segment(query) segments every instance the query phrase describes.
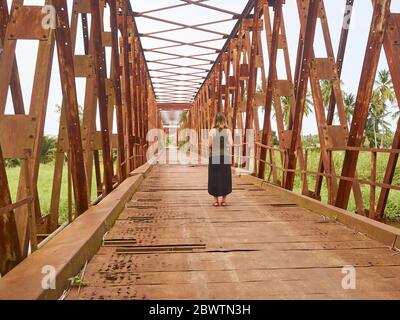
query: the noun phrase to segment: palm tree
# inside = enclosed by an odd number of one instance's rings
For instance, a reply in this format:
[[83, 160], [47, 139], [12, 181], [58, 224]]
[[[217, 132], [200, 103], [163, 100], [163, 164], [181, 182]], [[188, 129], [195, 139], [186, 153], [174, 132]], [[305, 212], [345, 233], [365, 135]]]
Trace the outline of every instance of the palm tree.
[[[281, 98], [282, 112], [283, 112], [285, 127], [289, 124], [291, 112], [292, 98], [292, 96], [284, 96]], [[305, 107], [304, 105], [304, 114], [307, 118], [313, 112], [312, 107], [313, 104], [310, 91], [307, 92]]]
[[[320, 82], [322, 97], [324, 107], [327, 111], [331, 99], [331, 95], [333, 94], [333, 81], [331, 80], [323, 80]], [[340, 81], [340, 85], [343, 86], [343, 81]]]
[[378, 72], [378, 78], [375, 82], [375, 88], [372, 94], [370, 106], [369, 117], [367, 121], [367, 129], [372, 130], [374, 139], [375, 147], [378, 147], [378, 134], [380, 137], [380, 145], [382, 148], [383, 144], [384, 135], [390, 132], [390, 123], [386, 120], [389, 114], [389, 102], [392, 106], [396, 100], [396, 96], [395, 94], [391, 77], [389, 70], [385, 69]]
[[[286, 126], [289, 124], [290, 117], [291, 101], [292, 97], [290, 96], [285, 96], [281, 98], [282, 111], [283, 113], [285, 127]], [[275, 111], [274, 114], [273, 116], [275, 116]]]
[[[368, 118], [367, 117], [366, 132], [369, 142], [375, 142], [369, 146], [377, 148], [378, 146], [383, 147], [383, 143], [385, 135], [391, 133], [391, 127], [390, 123], [386, 120], [390, 112], [388, 112], [379, 107], [381, 103], [378, 95], [373, 95], [373, 98], [371, 100]], [[379, 137], [380, 143], [377, 142]]]
[[389, 70], [385, 69], [382, 70], [378, 72], [378, 80], [374, 81], [376, 86], [375, 90], [380, 96], [382, 105], [386, 105], [387, 101], [393, 104], [396, 100], [396, 97], [391, 77]]
[[400, 117], [400, 113], [399, 106], [394, 106], [395, 110], [392, 115], [392, 120], [397, 121], [398, 121], [399, 117]]
[[41, 152], [41, 162], [45, 164], [50, 162], [54, 160], [57, 147], [57, 140], [55, 137], [47, 136], [43, 136]]
[[344, 100], [345, 112], [347, 120], [349, 125], [351, 124], [352, 116], [353, 116], [356, 99], [354, 94], [352, 93], [345, 93], [344, 91]]
[[327, 109], [328, 108], [331, 97], [332, 92], [332, 88], [333, 84], [331, 80], [325, 80], [321, 81], [321, 89], [323, 104], [325, 109]]

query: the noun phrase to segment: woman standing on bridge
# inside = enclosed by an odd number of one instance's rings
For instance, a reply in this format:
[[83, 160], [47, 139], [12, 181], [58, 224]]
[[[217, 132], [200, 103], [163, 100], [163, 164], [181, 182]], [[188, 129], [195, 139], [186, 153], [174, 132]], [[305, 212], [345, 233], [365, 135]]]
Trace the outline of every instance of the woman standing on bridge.
[[208, 177], [208, 193], [214, 197], [215, 201], [213, 205], [216, 207], [220, 206], [219, 197], [222, 197], [221, 206], [227, 206], [226, 198], [232, 191], [232, 178], [231, 165], [232, 161], [231, 154], [231, 150], [233, 143], [232, 133], [228, 126], [225, 114], [220, 112], [216, 114], [213, 127], [209, 132], [208, 145], [210, 151]]

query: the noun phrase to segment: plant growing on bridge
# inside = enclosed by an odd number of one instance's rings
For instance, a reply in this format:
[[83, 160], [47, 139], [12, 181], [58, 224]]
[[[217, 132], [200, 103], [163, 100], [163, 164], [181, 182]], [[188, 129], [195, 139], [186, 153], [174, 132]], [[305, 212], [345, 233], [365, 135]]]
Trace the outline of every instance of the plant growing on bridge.
[[71, 282], [71, 286], [74, 287], [85, 287], [89, 285], [89, 283], [84, 281], [78, 276], [74, 276], [74, 277], [67, 279]]

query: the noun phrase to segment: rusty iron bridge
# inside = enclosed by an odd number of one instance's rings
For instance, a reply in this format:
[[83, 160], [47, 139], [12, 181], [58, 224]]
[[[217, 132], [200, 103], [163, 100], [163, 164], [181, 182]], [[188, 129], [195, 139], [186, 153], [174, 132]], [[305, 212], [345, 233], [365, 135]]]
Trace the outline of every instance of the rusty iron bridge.
[[[46, 0], [27, 6], [23, 0], [0, 1], [0, 299], [400, 299], [400, 230], [386, 221], [389, 195], [400, 201], [400, 187], [392, 182], [399, 171], [400, 121], [395, 129], [391, 148], [365, 148], [363, 141], [380, 59], [387, 61], [396, 99], [400, 102], [400, 13], [394, 12], [392, 0], [363, 0], [363, 5], [371, 7], [370, 27], [363, 52], [357, 59], [363, 62], [354, 109], [350, 119], [344, 101], [342, 75], [351, 34], [352, 8], [358, 0], [333, 0], [345, 8], [342, 24], [332, 38], [325, 0], [261, 0], [239, 1], [242, 12], [235, 12], [227, 1], [181, 0], [144, 11], [136, 10], [134, 0]], [[200, 138], [202, 130], [210, 130], [216, 112], [224, 112], [231, 126], [241, 138], [233, 153], [233, 193], [226, 208], [212, 206], [207, 190], [207, 166], [201, 160], [208, 157], [201, 140], [168, 144], [164, 136], [148, 138], [147, 133], [155, 130], [176, 137], [185, 129], [192, 129]], [[53, 179], [46, 182], [52, 194], [45, 194], [38, 186], [45, 127], [48, 123], [49, 101], [58, 85], [62, 94]], [[317, 169], [310, 169], [310, 152], [302, 143], [306, 102], [311, 99], [317, 127], [319, 141]], [[21, 61], [25, 58], [36, 59], [29, 107], [24, 102]], [[199, 23], [169, 18], [165, 14], [185, 9], [209, 18]], [[368, 177], [359, 173], [359, 158], [365, 154], [371, 158]], [[17, 45], [24, 40], [35, 42], [38, 51], [18, 53]], [[19, 159], [20, 175], [11, 177], [6, 164], [9, 159]], [[347, 289], [343, 279], [352, 270], [356, 272], [356, 287]], [[290, 4], [296, 7], [298, 24], [285, 16], [285, 8]], [[325, 104], [321, 81], [330, 81], [331, 89]], [[295, 45], [287, 34], [289, 28], [298, 34]], [[41, 208], [42, 199], [49, 196], [49, 210]], [[325, 49], [324, 56], [315, 52], [316, 42]], [[142, 30], [141, 22], [162, 27]], [[86, 285], [77, 287], [70, 279], [74, 277]], [[11, 181], [17, 184], [16, 195], [12, 194]], [[382, 160], [385, 172], [379, 173], [377, 167]], [[249, 149], [250, 132], [254, 132], [254, 142]], [[323, 36], [317, 41], [318, 30]]]

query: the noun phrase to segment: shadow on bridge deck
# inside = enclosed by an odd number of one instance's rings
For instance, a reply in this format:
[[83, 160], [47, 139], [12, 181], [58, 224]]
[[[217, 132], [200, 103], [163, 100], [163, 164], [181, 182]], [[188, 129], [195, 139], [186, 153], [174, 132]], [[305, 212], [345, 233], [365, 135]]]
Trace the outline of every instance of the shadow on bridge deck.
[[[396, 299], [400, 298], [400, 257], [388, 247], [349, 228], [298, 206], [284, 197], [267, 192], [238, 177], [234, 177], [234, 190], [227, 208], [215, 208], [211, 206], [212, 200], [207, 193], [207, 166], [195, 166], [157, 165], [145, 180], [105, 238], [103, 245], [86, 267], [83, 280], [90, 285], [79, 290], [73, 288], [67, 299], [296, 299]], [[345, 290], [342, 286], [345, 275], [342, 266], [354, 266], [356, 274], [356, 290]]]

